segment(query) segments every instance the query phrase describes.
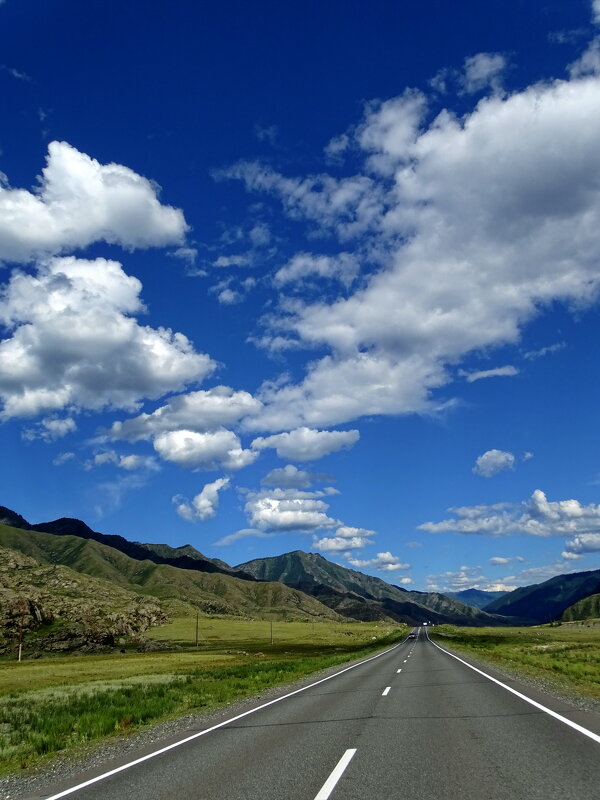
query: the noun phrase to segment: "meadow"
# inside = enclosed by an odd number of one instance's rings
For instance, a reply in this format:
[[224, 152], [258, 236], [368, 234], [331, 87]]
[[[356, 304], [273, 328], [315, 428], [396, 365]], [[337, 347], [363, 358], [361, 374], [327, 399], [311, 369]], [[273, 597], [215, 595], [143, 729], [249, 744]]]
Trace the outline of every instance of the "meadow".
[[228, 618], [200, 617], [196, 644], [196, 617], [181, 617], [148, 633], [157, 644], [178, 649], [153, 652], [121, 652], [108, 655], [73, 655], [21, 661], [0, 660], [0, 776], [43, 765], [59, 753], [75, 753], [82, 747], [111, 736], [127, 734], [148, 724], [196, 712], [209, 711], [272, 687], [298, 680], [312, 673], [380, 649], [405, 636], [409, 628], [400, 624], [248, 621]]
[[567, 623], [523, 628], [468, 628], [445, 625], [437, 626], [430, 631], [430, 636], [441, 645], [481, 658], [486, 661], [536, 679], [541, 679], [570, 694], [600, 699], [600, 626], [589, 620], [584, 624]]

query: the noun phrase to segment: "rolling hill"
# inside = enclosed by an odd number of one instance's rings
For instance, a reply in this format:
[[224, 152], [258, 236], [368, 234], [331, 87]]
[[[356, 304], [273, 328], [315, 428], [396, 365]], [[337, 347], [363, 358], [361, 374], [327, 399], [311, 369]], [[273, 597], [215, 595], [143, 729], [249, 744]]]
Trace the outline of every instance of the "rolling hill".
[[574, 621], [600, 618], [600, 592], [583, 598], [567, 608], [563, 613], [561, 619], [563, 621]]
[[226, 574], [185, 569], [165, 564], [157, 564], [148, 559], [136, 560], [115, 549], [94, 540], [68, 535], [60, 535], [14, 528], [0, 524], [0, 546], [12, 549], [36, 559], [40, 564], [61, 564], [81, 573], [102, 579], [129, 591], [160, 599], [166, 611], [185, 603], [188, 610], [199, 610], [203, 613], [242, 616], [253, 618], [299, 619], [340, 619], [336, 613], [313, 598], [279, 583], [243, 580]]
[[546, 623], [560, 618], [565, 609], [589, 595], [600, 592], [600, 570], [558, 575], [542, 583], [518, 588], [487, 605], [484, 610], [489, 613], [520, 617], [532, 624]]
[[225, 563], [217, 559], [209, 559], [189, 544], [174, 548], [165, 544], [157, 544], [132, 542], [119, 535], [102, 533], [94, 531], [83, 521], [73, 518], [64, 517], [52, 521], [34, 524], [30, 523], [20, 515], [4, 506], [0, 506], [0, 521], [12, 527], [43, 532], [58, 535], [71, 535], [86, 539], [90, 539], [118, 550], [136, 560], [149, 560], [159, 564], [169, 564], [180, 568], [231, 575], [239, 579], [253, 579], [242, 572], [235, 572]]
[[442, 594], [411, 591], [387, 583], [381, 579], [332, 563], [319, 554], [295, 551], [279, 556], [253, 560], [235, 567], [262, 580], [277, 580], [311, 595], [343, 615], [365, 620], [389, 618], [414, 624], [430, 621], [437, 624], [448, 623], [467, 625], [490, 625], [509, 624], [508, 621], [463, 604]]

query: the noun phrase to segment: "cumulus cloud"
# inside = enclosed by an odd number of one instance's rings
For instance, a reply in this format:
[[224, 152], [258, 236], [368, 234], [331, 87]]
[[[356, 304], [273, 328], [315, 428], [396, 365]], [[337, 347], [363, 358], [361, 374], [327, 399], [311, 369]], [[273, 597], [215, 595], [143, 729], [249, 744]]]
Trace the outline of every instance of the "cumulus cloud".
[[143, 439], [149, 439], [161, 433], [182, 428], [200, 432], [215, 430], [221, 427], [234, 425], [244, 418], [258, 413], [263, 405], [247, 391], [236, 391], [226, 386], [217, 386], [210, 389], [191, 392], [174, 397], [150, 414], [143, 413], [136, 417], [128, 420], [115, 422], [108, 433], [115, 439], [122, 439], [133, 442]]
[[22, 433], [22, 438], [28, 441], [39, 439], [48, 442], [54, 441], [67, 435], [77, 430], [77, 425], [74, 419], [70, 417], [61, 418], [55, 417], [49, 417], [42, 420], [33, 427], [25, 429]]
[[205, 521], [215, 517], [219, 503], [219, 491], [229, 488], [230, 478], [224, 477], [207, 484], [203, 487], [202, 491], [193, 498], [191, 502], [188, 502], [180, 496], [174, 496], [173, 501], [176, 505], [176, 510], [179, 516], [189, 522], [200, 521]]
[[572, 78], [576, 79], [584, 77], [595, 76], [600, 75], [600, 38], [596, 37], [589, 45], [580, 57], [569, 65], [568, 70]]
[[394, 572], [398, 570], [405, 570], [410, 568], [411, 564], [402, 563], [400, 559], [389, 552], [383, 552], [378, 554], [375, 558], [363, 560], [352, 558], [348, 558], [348, 563], [357, 568], [366, 568], [386, 572]]
[[182, 242], [187, 228], [182, 211], [159, 203], [157, 185], [128, 168], [114, 163], [104, 165], [66, 143], [54, 141], [49, 144], [47, 162], [35, 192], [0, 185], [0, 261], [25, 262], [37, 257], [85, 247], [95, 241], [102, 240], [129, 248], [144, 248]]
[[476, 459], [476, 463], [472, 470], [474, 474], [482, 477], [489, 478], [501, 472], [508, 470], [513, 470], [515, 466], [515, 458], [512, 453], [495, 449], [492, 449], [484, 453]]
[[355, 549], [362, 549], [367, 545], [372, 543], [373, 540], [365, 537], [357, 536], [347, 538], [336, 536], [331, 537], [325, 537], [313, 540], [312, 546], [317, 549], [323, 552], [328, 552], [349, 551]]
[[355, 256], [350, 253], [343, 252], [335, 256], [314, 255], [309, 253], [298, 253], [283, 267], [274, 274], [274, 284], [279, 287], [291, 283], [303, 282], [307, 277], [316, 277], [334, 279], [349, 287], [355, 279], [359, 271], [359, 265]]
[[156, 459], [152, 456], [141, 456], [136, 454], [122, 455], [117, 454], [114, 450], [106, 450], [94, 454], [94, 456], [83, 463], [84, 469], [89, 470], [109, 464], [113, 464], [119, 468], [126, 470], [130, 472], [144, 470], [148, 472], [158, 471], [159, 467]]
[[[572, 555], [566, 556], [571, 558], [573, 554], [577, 555], [581, 555], [592, 552], [600, 552], [600, 531], [593, 533], [583, 533], [576, 536], [566, 542], [565, 546], [567, 554], [568, 553]], [[600, 528], [600, 524], [599, 522], [598, 528]]]
[[542, 82], [509, 95], [494, 94], [479, 101], [471, 112], [459, 117], [445, 109], [432, 120], [427, 96], [413, 90], [385, 102], [368, 104], [363, 119], [350, 133], [352, 147], [363, 163], [358, 173], [337, 178], [327, 174], [287, 177], [260, 163], [237, 164], [222, 175], [243, 180], [248, 190], [278, 198], [288, 216], [338, 237], [342, 251], [377, 252], [382, 266], [348, 295], [284, 305], [269, 317], [273, 337], [325, 350], [327, 354], [310, 363], [302, 381], [266, 388], [260, 396], [266, 406], [253, 421], [256, 430], [284, 430], [299, 426], [328, 427], [371, 414], [425, 413], [445, 405], [439, 391], [453, 379], [454, 367], [470, 353], [518, 343], [524, 326], [555, 302], [576, 306], [596, 300], [600, 284], [600, 230], [594, 222], [600, 213], [600, 150], [597, 146], [597, 120], [600, 113], [600, 79], [593, 77]]
[[520, 556], [516, 556], [512, 557], [493, 557], [489, 558], [489, 563], [496, 566], [506, 565], [515, 562], [523, 562], [524, 558]]
[[503, 503], [486, 506], [486, 505], [448, 509], [455, 514], [455, 518], [436, 522], [425, 522], [418, 528], [432, 533], [455, 532], [464, 534], [500, 536], [515, 534], [525, 534], [543, 537], [554, 536], [571, 536], [576, 537], [586, 534], [600, 534], [600, 505], [589, 504], [585, 506], [576, 500], [549, 501], [543, 491], [536, 489], [527, 501], [517, 504]]
[[0, 342], [0, 397], [3, 418], [24, 417], [65, 408], [134, 408], [142, 398], [156, 397], [203, 378], [214, 369], [215, 363], [206, 355], [197, 353], [185, 335], [162, 328], [155, 329], [138, 323], [133, 314], [145, 311], [140, 296], [141, 284], [136, 278], [126, 275], [119, 263], [100, 258], [90, 261], [63, 256], [44, 263], [31, 275], [16, 269], [0, 294], [0, 322], [10, 334]]
[[495, 92], [502, 91], [502, 75], [506, 67], [506, 59], [502, 54], [481, 52], [471, 57], [466, 58], [464, 64], [464, 72], [462, 80], [463, 91], [470, 95], [490, 88]]
[[251, 447], [256, 450], [271, 448], [275, 449], [279, 457], [299, 461], [310, 461], [319, 459], [329, 454], [343, 449], [352, 447], [358, 440], [360, 436], [358, 430], [342, 431], [322, 431], [302, 427], [291, 431], [266, 437], [258, 437], [251, 443]]
[[469, 372], [462, 370], [458, 371], [460, 375], [466, 378], [467, 382], [470, 383], [483, 379], [494, 377], [516, 376], [520, 373], [519, 369], [511, 365], [485, 370]]
[[289, 488], [307, 489], [315, 482], [321, 482], [326, 481], [330, 482], [334, 480], [332, 476], [321, 473], [312, 473], [299, 469], [293, 465], [289, 464], [284, 467], [274, 469], [261, 479], [262, 485]]
[[337, 527], [340, 523], [326, 514], [329, 506], [322, 498], [326, 492], [309, 492], [292, 489], [275, 489], [249, 493], [245, 507], [251, 526], [260, 530], [269, 531], [298, 531], [311, 532], [320, 529]]
[[313, 547], [322, 551], [349, 551], [355, 549], [361, 549], [368, 545], [373, 543], [372, 537], [376, 535], [375, 531], [366, 529], [348, 526], [344, 525], [340, 525], [335, 532], [334, 536], [313, 540]]
[[463, 565], [458, 570], [435, 574], [426, 575], [426, 590], [431, 591], [460, 591], [472, 588], [484, 591], [512, 591], [516, 586], [513, 577], [499, 581], [488, 579], [482, 572], [480, 567], [474, 567]]
[[153, 444], [155, 449], [164, 460], [171, 461], [183, 467], [208, 470], [222, 468], [227, 470], [236, 471], [252, 463], [259, 456], [256, 451], [244, 450], [237, 435], [231, 431], [225, 429], [200, 433], [195, 431], [179, 429], [162, 433], [155, 438]]

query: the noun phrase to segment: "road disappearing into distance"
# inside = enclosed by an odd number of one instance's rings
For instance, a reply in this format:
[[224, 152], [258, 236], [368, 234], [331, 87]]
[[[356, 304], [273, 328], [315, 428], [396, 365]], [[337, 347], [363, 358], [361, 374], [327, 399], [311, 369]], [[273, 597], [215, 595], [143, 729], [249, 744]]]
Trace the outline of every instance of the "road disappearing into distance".
[[190, 730], [185, 737], [93, 774], [26, 798], [101, 800], [307, 800], [375, 800], [386, 797], [419, 800], [580, 800], [600, 796], [600, 721], [598, 715], [582, 711], [507, 681], [500, 682], [435, 644], [424, 627], [413, 629], [414, 636], [375, 656], [264, 704], [258, 699], [256, 707], [219, 724]]

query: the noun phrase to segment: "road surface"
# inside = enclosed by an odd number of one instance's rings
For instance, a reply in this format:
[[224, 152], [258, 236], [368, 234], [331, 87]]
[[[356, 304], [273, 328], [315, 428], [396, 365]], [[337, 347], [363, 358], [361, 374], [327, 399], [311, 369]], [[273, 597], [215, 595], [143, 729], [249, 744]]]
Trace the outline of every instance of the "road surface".
[[[413, 800], [590, 800], [600, 797], [600, 718], [517, 686], [524, 692], [590, 732], [589, 736], [524, 700], [440, 649], [423, 628], [415, 630], [416, 637], [337, 675], [164, 752], [72, 792], [74, 786], [99, 776], [90, 774], [27, 798], [75, 798], [79, 800], [323, 800], [376, 800], [380, 798], [406, 798]], [[127, 764], [125, 760], [102, 771]], [[201, 727], [186, 734], [194, 737]]]

